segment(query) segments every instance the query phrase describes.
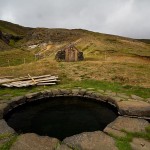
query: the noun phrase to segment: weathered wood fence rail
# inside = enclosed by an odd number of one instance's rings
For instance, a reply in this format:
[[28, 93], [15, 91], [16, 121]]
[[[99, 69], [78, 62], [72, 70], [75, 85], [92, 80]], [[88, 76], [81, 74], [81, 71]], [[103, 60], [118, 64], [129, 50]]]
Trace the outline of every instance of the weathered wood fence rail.
[[9, 87], [25, 87], [37, 85], [54, 85], [59, 81], [57, 76], [46, 75], [40, 76], [32, 76], [28, 74], [28, 76], [16, 78], [8, 77], [0, 77], [0, 86]]

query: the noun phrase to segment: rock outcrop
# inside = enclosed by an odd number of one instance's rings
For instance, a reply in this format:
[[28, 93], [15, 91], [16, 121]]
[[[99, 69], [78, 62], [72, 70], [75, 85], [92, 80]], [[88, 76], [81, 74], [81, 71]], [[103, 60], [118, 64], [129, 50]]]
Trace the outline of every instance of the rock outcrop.
[[111, 150], [109, 149], [113, 150], [117, 150], [116, 145], [115, 147], [115, 142], [112, 137], [111, 137], [100, 131], [96, 131], [94, 132], [87, 132], [72, 136], [67, 138], [63, 140], [63, 144], [64, 143], [70, 147], [74, 148], [72, 149], [85, 150]]
[[42, 137], [32, 133], [27, 133], [29, 134], [24, 134], [19, 136], [17, 140], [12, 146], [10, 150], [52, 150], [56, 149], [57, 145], [59, 144], [59, 140], [55, 138], [52, 138], [45, 136]]

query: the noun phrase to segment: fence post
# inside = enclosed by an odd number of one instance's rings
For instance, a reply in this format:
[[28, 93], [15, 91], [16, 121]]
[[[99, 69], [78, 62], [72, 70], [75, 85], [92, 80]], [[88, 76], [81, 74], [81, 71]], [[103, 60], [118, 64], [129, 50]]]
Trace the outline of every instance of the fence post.
[[24, 57], [24, 65], [26, 63], [26, 59]]
[[10, 68], [10, 61], [8, 59], [8, 65]]
[[105, 62], [107, 58], [107, 54], [105, 50]]

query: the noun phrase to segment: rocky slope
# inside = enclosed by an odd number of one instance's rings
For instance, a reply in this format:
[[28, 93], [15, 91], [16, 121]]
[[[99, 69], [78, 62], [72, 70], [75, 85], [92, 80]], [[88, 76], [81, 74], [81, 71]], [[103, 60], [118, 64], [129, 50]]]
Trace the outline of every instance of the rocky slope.
[[105, 34], [98, 33], [80, 29], [75, 29], [71, 30], [65, 29], [59, 29], [37, 28], [30, 28], [24, 27], [4, 21], [0, 21], [0, 50], [4, 50], [10, 48], [15, 48], [13, 47], [28, 49], [29, 46], [36, 45], [40, 45], [45, 44], [46, 47], [43, 48], [48, 49], [49, 53], [51, 49], [46, 46], [51, 47], [49, 46], [59, 47], [58, 49], [56, 47], [55, 52], [61, 47], [58, 46], [62, 45], [66, 45], [70, 43], [70, 42], [74, 42], [80, 39], [80, 42], [77, 43], [77, 47], [89, 55], [100, 55], [105, 52], [112, 54], [126, 54], [133, 55], [146, 56], [150, 57], [150, 46], [149, 42], [146, 42], [149, 40], [136, 40], [134, 39], [117, 36]]

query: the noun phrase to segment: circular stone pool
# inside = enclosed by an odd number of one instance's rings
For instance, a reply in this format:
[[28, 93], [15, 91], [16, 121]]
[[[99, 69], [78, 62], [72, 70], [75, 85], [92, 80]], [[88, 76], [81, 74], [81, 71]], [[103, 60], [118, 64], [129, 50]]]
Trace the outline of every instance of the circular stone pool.
[[16, 132], [21, 133], [36, 133], [40, 135], [46, 135], [52, 137], [58, 138], [58, 139], [62, 140], [67, 137], [84, 132], [101, 130], [102, 131], [110, 122], [114, 121], [117, 116], [117, 113], [114, 107], [108, 104], [106, 104], [101, 102], [97, 102], [93, 100], [87, 98], [81, 97], [51, 97], [51, 98], [39, 100], [21, 105], [9, 112], [5, 117], [5, 119], [10, 127], [12, 127]]

